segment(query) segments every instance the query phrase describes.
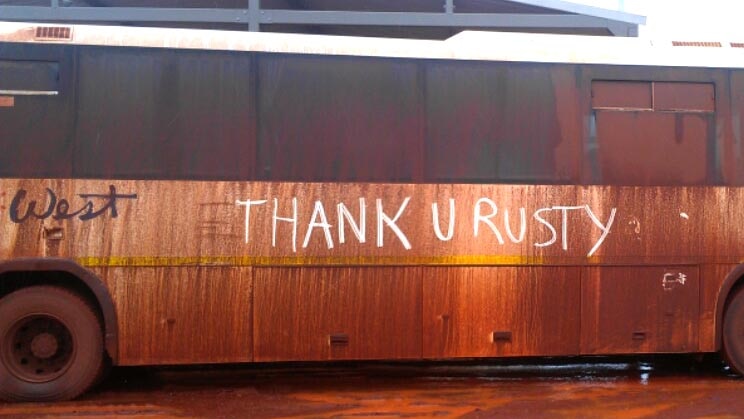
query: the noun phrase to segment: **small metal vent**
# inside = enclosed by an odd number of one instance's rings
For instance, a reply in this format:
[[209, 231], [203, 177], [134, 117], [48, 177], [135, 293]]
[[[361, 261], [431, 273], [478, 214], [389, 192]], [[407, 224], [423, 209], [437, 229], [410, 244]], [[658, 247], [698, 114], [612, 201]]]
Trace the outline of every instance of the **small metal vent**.
[[732, 42], [730, 44], [732, 48], [744, 48], [744, 43], [738, 42]]
[[721, 48], [722, 44], [719, 42], [711, 42], [689, 41], [672, 41], [672, 45], [676, 47], [714, 47]]
[[52, 27], [40, 26], [36, 28], [35, 37], [36, 40], [47, 40], [68, 41], [72, 40], [72, 29], [69, 27]]
[[349, 336], [346, 334], [341, 333], [337, 333], [335, 334], [331, 334], [329, 337], [329, 342], [330, 346], [348, 346], [349, 344]]

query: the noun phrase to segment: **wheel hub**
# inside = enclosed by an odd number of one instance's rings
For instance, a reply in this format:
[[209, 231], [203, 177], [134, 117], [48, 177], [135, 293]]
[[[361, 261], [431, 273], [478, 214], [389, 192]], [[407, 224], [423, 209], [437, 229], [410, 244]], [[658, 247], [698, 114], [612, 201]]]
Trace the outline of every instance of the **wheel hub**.
[[18, 378], [25, 381], [38, 383], [51, 381], [62, 375], [70, 365], [73, 357], [73, 339], [67, 327], [59, 320], [53, 317], [45, 315], [35, 315], [21, 319], [15, 323], [9, 331], [10, 338], [2, 349], [2, 357], [10, 372]]
[[57, 353], [59, 346], [57, 339], [53, 334], [45, 332], [37, 335], [32, 339], [30, 348], [33, 355], [40, 359], [49, 359]]

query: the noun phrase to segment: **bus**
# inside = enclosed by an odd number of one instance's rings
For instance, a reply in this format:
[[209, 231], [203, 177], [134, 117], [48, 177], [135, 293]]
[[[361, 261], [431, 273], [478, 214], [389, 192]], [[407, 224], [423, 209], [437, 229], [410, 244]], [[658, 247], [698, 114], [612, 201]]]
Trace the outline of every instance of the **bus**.
[[669, 353], [720, 353], [735, 371], [744, 372], [744, 61], [741, 43], [692, 44], [579, 36], [465, 32], [444, 41], [405, 40], [179, 29], [1, 23], [0, 28], [0, 398], [13, 401], [49, 401], [76, 398], [100, 379], [107, 366], [356, 360], [419, 360]]

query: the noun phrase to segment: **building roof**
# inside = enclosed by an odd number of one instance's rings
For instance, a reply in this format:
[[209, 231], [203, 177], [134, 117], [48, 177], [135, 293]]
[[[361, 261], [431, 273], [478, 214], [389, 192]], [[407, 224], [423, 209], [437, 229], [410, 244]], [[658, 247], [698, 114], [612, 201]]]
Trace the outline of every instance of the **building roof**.
[[466, 29], [478, 30], [621, 36], [638, 36], [638, 26], [645, 23], [645, 17], [622, 12], [577, 4], [561, 0], [282, 0], [161, 0], [154, 2], [147, 0], [0, 0], [0, 19], [8, 21], [31, 21], [61, 23], [88, 23], [145, 26], [161, 26], [278, 32], [430, 39], [445, 39]]

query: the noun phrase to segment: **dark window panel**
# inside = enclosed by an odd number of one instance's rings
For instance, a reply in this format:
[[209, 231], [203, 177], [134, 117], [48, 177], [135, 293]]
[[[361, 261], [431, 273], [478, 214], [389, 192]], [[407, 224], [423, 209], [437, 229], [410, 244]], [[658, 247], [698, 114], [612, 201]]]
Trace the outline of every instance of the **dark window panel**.
[[421, 134], [419, 110], [420, 106], [416, 64], [404, 61], [338, 57], [313, 57], [264, 55], [259, 58], [259, 158], [260, 178], [270, 180], [315, 181], [403, 182], [413, 181], [418, 171]]
[[572, 182], [561, 173], [572, 173], [561, 167], [575, 165], [575, 161], [557, 161], [556, 156], [562, 137], [556, 109], [557, 104], [549, 66], [467, 63], [435, 63], [430, 66], [427, 73], [427, 106], [426, 177], [428, 181], [489, 183], [494, 182], [517, 183], [549, 183]]
[[50, 178], [63, 178], [71, 176], [72, 151], [70, 133], [72, 122], [72, 94], [69, 85], [72, 78], [70, 60], [65, 56], [70, 54], [70, 48], [61, 46], [45, 46], [18, 44], [5, 44], [0, 49], [0, 90], [17, 90], [58, 91], [59, 95], [51, 96], [43, 95], [39, 96], [5, 95], [4, 106], [0, 107], [0, 176], [9, 177]]
[[71, 146], [68, 134], [69, 103], [66, 97], [52, 96], [37, 96], [31, 97], [17, 96], [12, 107], [0, 107], [0, 176], [13, 177], [47, 178], [62, 178], [71, 176]]
[[250, 118], [250, 55], [209, 52], [90, 48], [82, 51], [80, 57], [76, 175], [83, 177], [143, 178], [148, 179], [248, 179], [252, 176], [255, 146]]
[[156, 98], [165, 63], [162, 56], [143, 51], [129, 50], [87, 49], [81, 52], [79, 59], [79, 100], [76, 148], [75, 175], [83, 177], [139, 177], [150, 178], [166, 172], [161, 167], [160, 139], [154, 138], [154, 128], [157, 119]]
[[59, 91], [59, 63], [55, 62], [31, 61], [0, 60], [0, 90], [22, 90], [45, 91]]
[[178, 78], [170, 82], [177, 93], [172, 96], [174, 102], [164, 104], [165, 108], [173, 111], [166, 117], [167, 125], [161, 129], [163, 137], [168, 139], [167, 154], [179, 155], [177, 172], [183, 177], [192, 178], [245, 180], [252, 177], [255, 157], [255, 141], [250, 116], [252, 90], [250, 77], [251, 57], [246, 54], [209, 53], [210, 58], [204, 53], [185, 53], [178, 57]]

